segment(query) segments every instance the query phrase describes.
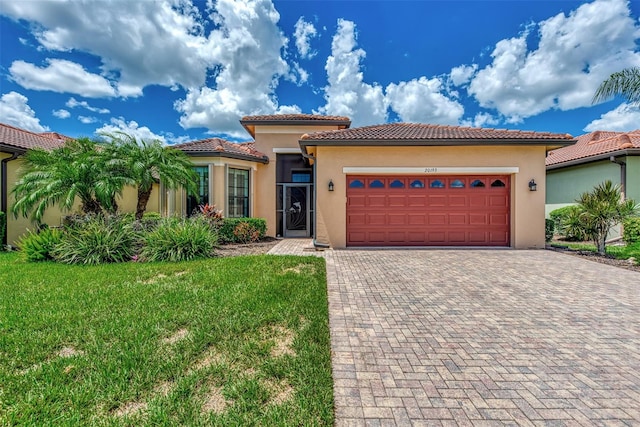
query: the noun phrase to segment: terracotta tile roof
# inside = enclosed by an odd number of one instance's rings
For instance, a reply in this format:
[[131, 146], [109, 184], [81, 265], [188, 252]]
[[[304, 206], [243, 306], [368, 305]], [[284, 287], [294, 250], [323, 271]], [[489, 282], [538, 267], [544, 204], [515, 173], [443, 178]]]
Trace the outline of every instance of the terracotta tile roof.
[[46, 132], [42, 134], [35, 133], [6, 124], [0, 123], [0, 147], [3, 146], [11, 152], [13, 151], [22, 152], [34, 148], [40, 148], [50, 150], [62, 146], [66, 140], [71, 138], [52, 132]]
[[211, 138], [174, 145], [171, 147], [181, 150], [187, 154], [193, 156], [217, 156], [242, 159], [261, 162], [265, 163], [268, 162], [268, 157], [262, 153], [256, 150], [253, 142], [233, 143], [220, 138]]
[[310, 134], [306, 134], [301, 137], [301, 144], [305, 141], [314, 141], [321, 142], [326, 141], [347, 142], [374, 142], [390, 144], [395, 141], [399, 146], [404, 142], [421, 142], [444, 143], [467, 142], [471, 144], [487, 140], [502, 143], [509, 141], [526, 143], [531, 142], [545, 143], [550, 142], [558, 142], [563, 145], [573, 143], [573, 136], [566, 134], [558, 134], [543, 132], [481, 128], [412, 123], [392, 123], [348, 129], [318, 132]]
[[272, 115], [262, 115], [246, 116], [241, 119], [241, 123], [246, 122], [293, 122], [302, 121], [345, 122], [350, 122], [349, 118], [345, 116], [333, 116], [310, 114], [276, 114]]
[[549, 152], [545, 162], [547, 166], [556, 166], [560, 167], [566, 163], [573, 164], [588, 162], [594, 158], [608, 155], [623, 150], [636, 149], [640, 150], [640, 129], [628, 132], [596, 131], [578, 137], [575, 145], [561, 148]]

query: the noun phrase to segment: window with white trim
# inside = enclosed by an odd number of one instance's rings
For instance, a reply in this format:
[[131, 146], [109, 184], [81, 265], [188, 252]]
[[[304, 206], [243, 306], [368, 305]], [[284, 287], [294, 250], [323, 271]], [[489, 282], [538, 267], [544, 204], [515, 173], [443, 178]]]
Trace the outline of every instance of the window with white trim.
[[233, 218], [244, 217], [249, 217], [249, 180], [250, 170], [242, 169], [228, 168], [228, 202], [227, 211], [225, 216]]

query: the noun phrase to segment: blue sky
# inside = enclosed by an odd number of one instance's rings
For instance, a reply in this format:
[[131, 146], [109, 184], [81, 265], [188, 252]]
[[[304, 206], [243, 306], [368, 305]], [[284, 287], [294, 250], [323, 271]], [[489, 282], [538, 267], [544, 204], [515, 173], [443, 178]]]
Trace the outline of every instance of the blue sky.
[[617, 0], [571, 1], [417, 1], [300, 1], [244, 0], [100, 1], [1, 0], [0, 9], [0, 121], [37, 132], [51, 130], [71, 136], [95, 136], [102, 132], [124, 131], [140, 138], [158, 138], [169, 144], [216, 136], [237, 140], [250, 139], [238, 122], [243, 115], [299, 112], [350, 116], [354, 126], [401, 121], [559, 132], [576, 136], [595, 129], [628, 130], [640, 128], [640, 110], [618, 98], [593, 106], [590, 101], [601, 80], [624, 67], [640, 66], [640, 2]]

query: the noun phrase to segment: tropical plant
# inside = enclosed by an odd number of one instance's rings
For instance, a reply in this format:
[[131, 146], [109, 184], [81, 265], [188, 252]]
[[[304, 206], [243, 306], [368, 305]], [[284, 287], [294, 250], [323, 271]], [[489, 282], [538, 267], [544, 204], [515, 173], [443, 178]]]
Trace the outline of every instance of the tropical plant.
[[226, 243], [247, 243], [253, 241], [257, 241], [263, 238], [266, 233], [266, 220], [262, 218], [224, 218], [219, 230], [219, 237], [221, 242]]
[[65, 231], [60, 242], [53, 250], [53, 255], [56, 260], [69, 264], [98, 264], [130, 261], [135, 254], [136, 245], [139, 239], [139, 234], [133, 229], [131, 221], [124, 216], [98, 215], [68, 227]]
[[44, 228], [38, 232], [34, 232], [28, 230], [27, 234], [23, 235], [17, 243], [17, 245], [20, 249], [26, 260], [32, 262], [49, 261], [54, 259], [52, 252], [57, 245], [62, 241], [62, 233], [60, 230], [52, 228]]
[[146, 261], [181, 261], [211, 257], [217, 245], [217, 234], [211, 228], [207, 221], [200, 217], [184, 218], [175, 218], [171, 217], [162, 219], [156, 229], [144, 235], [144, 246], [140, 256]]
[[623, 222], [623, 238], [626, 243], [629, 244], [640, 242], [640, 217], [635, 216], [627, 218]]
[[86, 137], [81, 139], [67, 141], [64, 146], [48, 151], [41, 149], [31, 149], [25, 154], [24, 164], [13, 192], [16, 201], [12, 208], [13, 215], [31, 216], [35, 221], [40, 221], [48, 207], [58, 204], [62, 210], [71, 210], [78, 196], [81, 206], [81, 210], [85, 213], [99, 214], [105, 211], [113, 212], [118, 209], [115, 203], [115, 195], [120, 194], [125, 183], [122, 177], [107, 173], [103, 166], [103, 158], [95, 143]]
[[621, 194], [621, 190], [619, 185], [615, 185], [609, 180], [598, 185], [590, 192], [582, 193], [577, 200], [579, 204], [580, 214], [580, 218], [585, 235], [593, 240], [597, 248], [599, 254], [604, 255], [606, 250], [606, 239], [609, 232], [612, 227], [635, 213], [638, 208], [632, 199], [622, 201]]
[[124, 133], [103, 134], [109, 141], [105, 148], [106, 164], [106, 170], [116, 176], [121, 177], [128, 184], [137, 187], [136, 219], [140, 220], [144, 213], [151, 194], [154, 183], [160, 180], [167, 189], [185, 188], [195, 194], [197, 178], [190, 160], [182, 151], [165, 146], [158, 140], [149, 141], [139, 140], [132, 136]]
[[593, 103], [604, 101], [617, 95], [623, 96], [632, 104], [640, 104], [640, 67], [631, 67], [612, 74], [599, 86], [593, 98]]

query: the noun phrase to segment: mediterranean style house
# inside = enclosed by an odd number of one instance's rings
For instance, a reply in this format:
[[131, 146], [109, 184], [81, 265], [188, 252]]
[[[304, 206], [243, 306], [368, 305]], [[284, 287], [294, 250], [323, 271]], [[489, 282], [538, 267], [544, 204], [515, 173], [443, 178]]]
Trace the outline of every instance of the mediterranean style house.
[[[217, 138], [195, 141], [174, 146], [191, 157], [199, 177], [199, 203], [215, 204], [228, 217], [254, 216], [266, 219], [269, 235], [285, 238], [309, 237], [317, 247], [412, 246], [544, 248], [545, 158], [548, 151], [575, 143], [571, 135], [422, 124], [396, 123], [353, 128], [348, 117], [301, 114], [246, 116], [239, 121], [253, 139], [246, 143], [233, 143]], [[195, 197], [183, 191], [168, 191], [161, 185], [154, 196], [156, 209], [166, 215], [189, 215], [196, 207]]]
[[547, 213], [555, 209], [574, 203], [581, 193], [590, 191], [597, 185], [607, 180], [620, 185], [626, 198], [640, 202], [640, 129], [629, 132], [596, 131], [578, 137], [575, 145], [570, 146], [551, 151], [546, 158], [547, 182], [548, 191], [546, 197]]

